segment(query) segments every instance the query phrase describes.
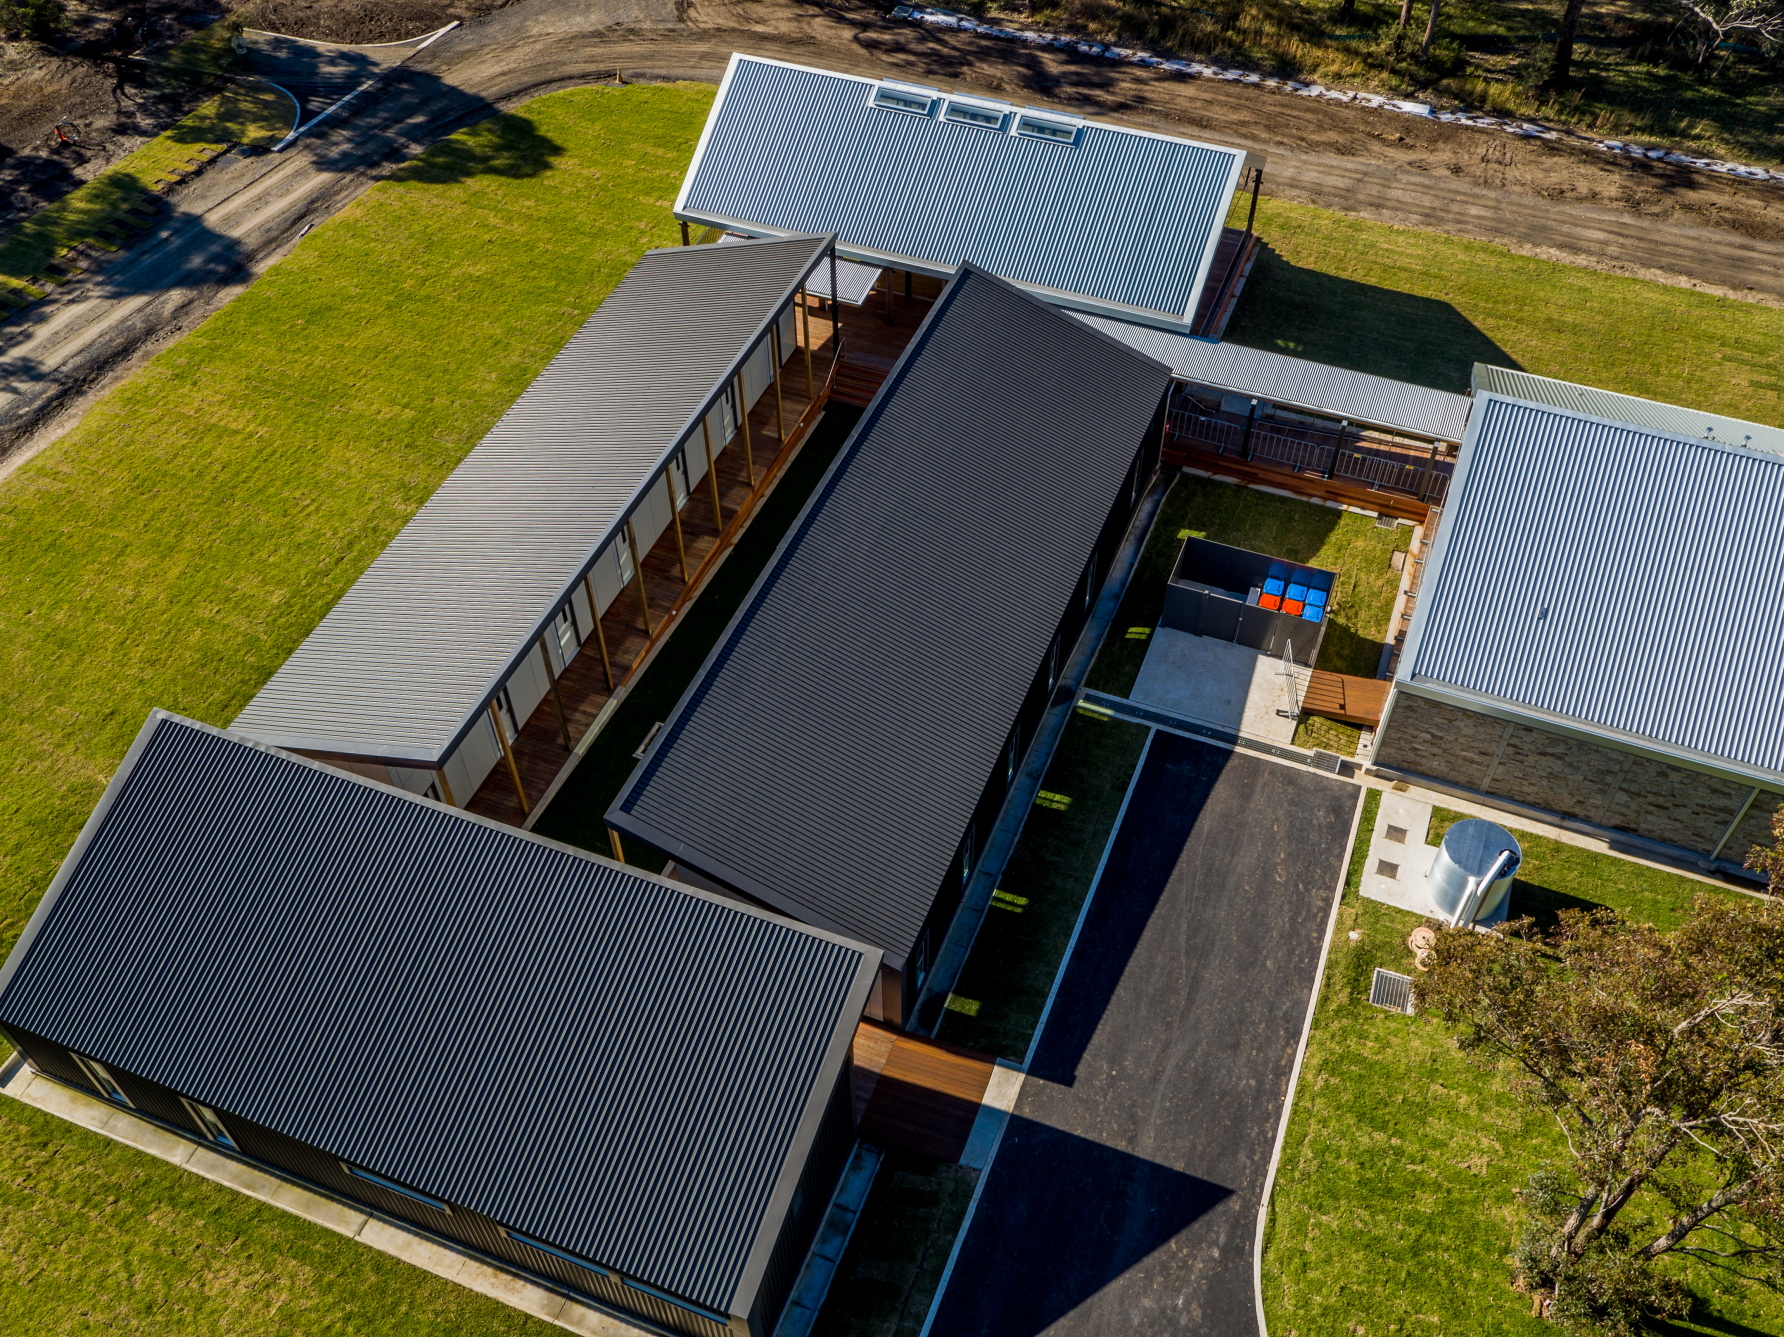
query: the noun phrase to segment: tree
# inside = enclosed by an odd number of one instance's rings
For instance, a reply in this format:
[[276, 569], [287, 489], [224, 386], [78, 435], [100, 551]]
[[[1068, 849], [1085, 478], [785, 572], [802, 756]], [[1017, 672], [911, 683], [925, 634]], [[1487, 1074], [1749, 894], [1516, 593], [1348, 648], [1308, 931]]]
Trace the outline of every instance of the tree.
[[1440, 932], [1417, 992], [1420, 1005], [1455, 1026], [1458, 1046], [1485, 1062], [1509, 1064], [1517, 1093], [1554, 1116], [1568, 1141], [1569, 1167], [1536, 1176], [1523, 1197], [1528, 1214], [1517, 1253], [1520, 1285], [1532, 1292], [1538, 1311], [1561, 1323], [1588, 1320], [1616, 1332], [1635, 1333], [1645, 1314], [1679, 1314], [1688, 1296], [1656, 1263], [1669, 1255], [1690, 1256], [1784, 1291], [1784, 904], [1698, 896], [1686, 921], [1670, 935], [1605, 911], [1563, 913], [1559, 927], [1545, 936], [1527, 918], [1506, 926], [1502, 936], [1458, 928]]
[[1771, 825], [1772, 845], [1752, 845], [1745, 862], [1747, 868], [1767, 874], [1770, 891], [1775, 895], [1784, 894], [1784, 805], [1773, 814]]
[[1560, 92], [1570, 83], [1573, 48], [1580, 18], [1583, 10], [1584, 0], [1567, 0], [1556, 38], [1548, 70], [1538, 86], [1541, 92]]
[[11, 36], [16, 35], [45, 42], [66, 28], [66, 18], [61, 0], [0, 0], [0, 35]]
[[1741, 34], [1749, 35], [1756, 41], [1771, 44], [1784, 42], [1784, 0], [1673, 0], [1692, 16], [1696, 26], [1696, 63], [1700, 70], [1721, 44]]
[[1437, 28], [1441, 0], [1429, 0], [1429, 13], [1427, 26], [1420, 49], [1420, 61], [1429, 61], [1430, 50]]

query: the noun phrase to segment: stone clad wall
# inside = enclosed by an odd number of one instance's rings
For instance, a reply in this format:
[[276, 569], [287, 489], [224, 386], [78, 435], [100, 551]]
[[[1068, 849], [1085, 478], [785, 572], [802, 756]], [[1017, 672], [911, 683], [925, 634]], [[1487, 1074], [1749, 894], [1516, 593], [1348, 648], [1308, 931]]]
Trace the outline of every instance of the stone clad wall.
[[[1753, 791], [1751, 786], [1519, 723], [1499, 719], [1406, 692], [1397, 692], [1371, 757], [1371, 764], [1426, 776], [1473, 790], [1705, 854], [1715, 848]], [[1761, 793], [1724, 846], [1720, 857], [1739, 864], [1752, 844], [1767, 837], [1771, 813], [1784, 801], [1784, 794]]]

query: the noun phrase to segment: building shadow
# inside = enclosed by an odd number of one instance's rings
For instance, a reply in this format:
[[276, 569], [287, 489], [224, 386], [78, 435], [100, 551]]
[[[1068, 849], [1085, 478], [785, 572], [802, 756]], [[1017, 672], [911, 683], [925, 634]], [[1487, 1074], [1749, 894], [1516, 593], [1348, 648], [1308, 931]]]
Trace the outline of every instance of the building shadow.
[[1473, 364], [1478, 361], [1521, 370], [1515, 359], [1448, 302], [1381, 287], [1295, 265], [1265, 245], [1244, 288], [1225, 341], [1456, 393], [1467, 392]]
[[[1019, 1116], [1011, 1116], [937, 1310], [931, 1337], [1031, 1337], [1044, 1331], [1141, 1265], [1234, 1194], [1228, 1187]], [[1187, 1248], [1164, 1265], [1175, 1282], [1179, 1266], [1206, 1267], [1205, 1250]], [[1249, 1293], [1250, 1271], [1247, 1260], [1235, 1258], [1224, 1269]]]

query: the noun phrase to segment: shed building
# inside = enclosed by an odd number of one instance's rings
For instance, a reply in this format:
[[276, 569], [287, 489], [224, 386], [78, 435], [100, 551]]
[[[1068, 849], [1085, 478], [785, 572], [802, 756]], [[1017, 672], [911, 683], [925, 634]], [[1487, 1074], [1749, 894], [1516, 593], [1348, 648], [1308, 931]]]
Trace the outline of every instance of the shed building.
[[849, 1046], [880, 962], [877, 951], [157, 710], [149, 719], [0, 973], [0, 1028], [37, 1071], [556, 1285], [624, 1316], [697, 1337], [770, 1333], [854, 1140]]
[[[1776, 535], [1784, 506], [1784, 456], [1739, 444], [1770, 429], [1579, 387], [1545, 390], [1542, 403], [1479, 387], [1447, 508], [1441, 517], [1372, 764], [1657, 842], [1705, 863], [1737, 868], [1784, 798], [1784, 550]], [[1526, 387], [1518, 374], [1477, 370], [1476, 384]], [[1663, 408], [1691, 434], [1659, 429]]]
[[794, 307], [803, 286], [829, 291], [830, 238], [803, 236], [778, 241], [650, 250], [243, 710], [231, 726], [251, 736], [462, 807], [470, 799], [571, 659], [598, 640], [600, 613], [641, 579], [640, 558], [680, 518], [749, 408], [773, 387], [778, 364], [801, 340]]
[[689, 875], [800, 920], [880, 947], [887, 961], [869, 1014], [903, 1024], [1074, 643], [1157, 464], [1169, 370], [970, 264], [945, 289], [750, 594], [607, 814], [623, 841], [655, 847]]
[[853, 261], [946, 279], [962, 263], [972, 263], [1065, 306], [1181, 329], [1193, 325], [1204, 290], [1229, 276], [1213, 273], [1229, 208], [1244, 174], [1263, 160], [1241, 151], [924, 86], [832, 72], [734, 53], [677, 201], [674, 212], [682, 221], [757, 235], [835, 233], [839, 254]]

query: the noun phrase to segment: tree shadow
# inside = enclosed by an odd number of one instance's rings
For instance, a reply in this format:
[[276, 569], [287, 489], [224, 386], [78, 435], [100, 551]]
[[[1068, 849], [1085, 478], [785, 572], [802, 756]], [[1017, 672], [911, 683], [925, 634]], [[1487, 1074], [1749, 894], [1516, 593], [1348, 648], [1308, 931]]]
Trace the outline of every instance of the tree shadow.
[[1467, 392], [1475, 361], [1520, 370], [1518, 362], [1450, 303], [1297, 266], [1265, 245], [1243, 291], [1226, 336], [1226, 341], [1456, 393]]
[[1509, 900], [1508, 915], [1512, 918], [1528, 916], [1534, 919], [1538, 928], [1546, 933], [1559, 925], [1561, 912], [1565, 910], [1589, 911], [1607, 908], [1602, 904], [1558, 890], [1518, 879], [1514, 881]]
[[1646, 1326], [1648, 1331], [1666, 1337], [1701, 1337], [1704, 1332], [1723, 1334], [1727, 1337], [1776, 1337], [1772, 1332], [1756, 1328], [1709, 1312], [1700, 1298], [1694, 1297], [1694, 1306], [1688, 1318], [1689, 1327], [1662, 1319], [1648, 1319]]
[[[1044, 1331], [1152, 1256], [1186, 1229], [1234, 1196], [1231, 1188], [1014, 1114], [1008, 1123], [930, 1330], [937, 1337], [1030, 1337]], [[1164, 1265], [1171, 1273], [1218, 1271], [1249, 1308], [1250, 1271], [1243, 1258], [1228, 1259], [1224, 1268], [1210, 1269], [1206, 1250], [1182, 1250]]]
[[431, 184], [459, 183], [476, 176], [497, 176], [514, 179], [535, 177], [550, 169], [554, 160], [565, 152], [564, 147], [538, 131], [534, 121], [513, 113], [477, 123], [455, 137], [440, 142], [390, 173], [393, 180]]

